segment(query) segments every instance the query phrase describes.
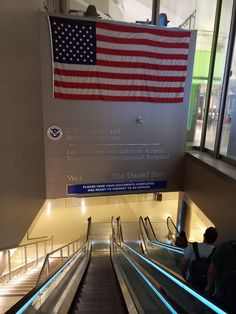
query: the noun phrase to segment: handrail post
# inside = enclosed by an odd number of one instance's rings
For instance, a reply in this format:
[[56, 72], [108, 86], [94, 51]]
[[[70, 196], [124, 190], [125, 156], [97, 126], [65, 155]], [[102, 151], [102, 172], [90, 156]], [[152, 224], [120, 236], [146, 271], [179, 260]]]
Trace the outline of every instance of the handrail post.
[[61, 261], [63, 264], [63, 252], [61, 248], [60, 253]]
[[75, 242], [73, 242], [73, 254], [75, 251]]
[[27, 271], [27, 246], [24, 246], [24, 251], [25, 265], [25, 271]]
[[39, 261], [38, 257], [39, 259], [38, 252], [38, 242], [36, 242], [36, 265], [38, 265], [38, 259]]
[[46, 267], [47, 271], [47, 277], [50, 273], [50, 268], [49, 259], [47, 259], [47, 269]]
[[48, 255], [47, 254], [46, 245], [46, 241], [44, 241], [44, 252], [45, 252], [44, 256]]
[[9, 276], [9, 280], [11, 280], [11, 259], [10, 250], [8, 250], [8, 264]]
[[51, 241], [51, 251], [53, 251], [53, 236], [52, 234]]
[[70, 252], [70, 245], [67, 246], [67, 252], [69, 258]]

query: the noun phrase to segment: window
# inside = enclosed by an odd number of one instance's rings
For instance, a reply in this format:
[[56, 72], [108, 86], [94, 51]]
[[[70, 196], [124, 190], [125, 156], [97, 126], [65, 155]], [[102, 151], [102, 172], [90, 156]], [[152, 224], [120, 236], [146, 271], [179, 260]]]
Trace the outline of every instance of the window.
[[222, 134], [221, 139], [220, 154], [221, 154], [230, 158], [231, 159], [236, 160], [236, 49], [234, 46], [234, 52], [232, 65], [231, 70], [231, 75], [230, 77], [226, 103], [224, 116], [224, 120]]
[[227, 0], [222, 2], [222, 6], [220, 20], [219, 34], [218, 37], [216, 54], [214, 71], [210, 102], [207, 123], [207, 128], [205, 146], [208, 149], [213, 151], [214, 149], [216, 133], [219, 111], [220, 99], [225, 60], [227, 51], [227, 47], [229, 34], [230, 23], [230, 19], [232, 8], [233, 0]]

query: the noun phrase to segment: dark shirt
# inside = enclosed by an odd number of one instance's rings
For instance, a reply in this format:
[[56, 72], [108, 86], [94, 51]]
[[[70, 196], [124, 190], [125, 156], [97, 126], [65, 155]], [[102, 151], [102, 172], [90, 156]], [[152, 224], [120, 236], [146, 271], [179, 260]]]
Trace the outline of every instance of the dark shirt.
[[213, 265], [217, 268], [219, 273], [216, 284], [217, 288], [216, 295], [218, 299], [222, 299], [222, 294], [224, 291], [224, 287], [227, 279], [231, 272], [236, 269], [236, 241], [230, 241], [226, 242], [223, 242], [216, 250], [214, 254], [212, 259]]

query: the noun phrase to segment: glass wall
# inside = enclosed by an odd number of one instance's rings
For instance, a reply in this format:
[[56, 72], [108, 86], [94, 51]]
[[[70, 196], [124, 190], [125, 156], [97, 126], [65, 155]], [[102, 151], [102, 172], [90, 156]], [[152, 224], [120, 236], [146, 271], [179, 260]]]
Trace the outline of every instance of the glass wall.
[[224, 120], [222, 134], [221, 139], [220, 154], [221, 154], [230, 158], [231, 159], [236, 160], [236, 49], [234, 46], [234, 52], [232, 65], [231, 70], [231, 75], [228, 88], [227, 99], [224, 116]]
[[[167, 27], [177, 27], [185, 29], [192, 29], [197, 30], [197, 36], [195, 56], [192, 85], [189, 108], [187, 131], [187, 146], [200, 147], [201, 150], [208, 150], [213, 151], [217, 146], [215, 142], [219, 118], [222, 81], [224, 71], [231, 16], [234, 4], [236, 0], [212, 0], [207, 2], [206, 0], [182, 0], [181, 3], [175, 0], [160, 0], [160, 13], [166, 13], [168, 18], [169, 22]], [[68, 0], [71, 10], [76, 9], [76, 15], [83, 15], [89, 3], [96, 6], [102, 19], [106, 18], [119, 21], [149, 23], [152, 18], [152, 14], [153, 0], [86, 0]], [[236, 160], [236, 52], [234, 52], [232, 71], [229, 83], [228, 93], [221, 139], [220, 154], [227, 157], [232, 160]], [[208, 82], [210, 70], [209, 68], [212, 55], [212, 49], [213, 35], [216, 17], [216, 9], [221, 4], [220, 20], [212, 82]], [[206, 94], [209, 90], [210, 97]], [[205, 116], [205, 111], [207, 114], [207, 119]], [[216, 157], [219, 152], [215, 152]]]
[[124, 20], [128, 22], [142, 22], [147, 23], [151, 21], [152, 17], [152, 0], [123, 0], [124, 9], [125, 11], [124, 16]]
[[[217, 146], [215, 142], [218, 124], [222, 86], [229, 35], [230, 30], [231, 16], [235, 0], [215, 0], [211, 1], [199, 0], [186, 1], [181, 2], [181, 6], [176, 6], [176, 1], [172, 0], [161, 0], [160, 12], [165, 12], [171, 22], [167, 25], [197, 30], [197, 37], [193, 75], [192, 87], [190, 99], [187, 132], [188, 146], [200, 147], [201, 150], [208, 150], [213, 151]], [[221, 137], [220, 156], [226, 156], [229, 160], [236, 161], [236, 47], [234, 52], [226, 104], [225, 107], [223, 127]], [[215, 57], [212, 82], [208, 82], [209, 74], [209, 70], [212, 53], [213, 34], [215, 25], [216, 13], [216, 8], [221, 4], [219, 28]], [[209, 89], [210, 97], [206, 97]], [[206, 111], [208, 116], [204, 117]], [[203, 128], [207, 132], [202, 132]], [[205, 143], [203, 148], [201, 143]], [[205, 133], [206, 137], [202, 139]], [[206, 125], [203, 125], [205, 120]]]
[[212, 44], [215, 16], [217, 0], [213, 0], [208, 2], [204, 0], [186, 0], [181, 2], [181, 5], [176, 6], [176, 0], [161, 0], [160, 12], [164, 12], [168, 14], [168, 18], [171, 22], [167, 26], [175, 26], [187, 29], [192, 29], [197, 30], [197, 36], [193, 76], [192, 87], [189, 108], [187, 131], [187, 138], [189, 145], [198, 146], [200, 145], [202, 126], [204, 116], [206, 93], [207, 88], [211, 51]]
[[110, 19], [118, 21], [135, 22], [140, 21], [138, 22], [143, 22], [147, 23], [151, 21], [152, 13], [152, 0], [68, 0], [69, 4], [69, 8], [72, 10], [79, 11], [78, 13], [75, 12], [76, 15], [81, 15], [79, 14], [85, 12], [88, 5], [95, 5], [102, 19]]
[[201, 1], [197, 1], [195, 24], [195, 28], [197, 31], [197, 38], [193, 73], [193, 77], [191, 95], [189, 109], [187, 132], [187, 139], [190, 144], [194, 146], [199, 146], [202, 132], [202, 127], [204, 116], [205, 109], [206, 95], [208, 80], [211, 53], [213, 36], [214, 25], [216, 8], [217, 1], [216, 0], [209, 2]]
[[[214, 150], [215, 141], [217, 124], [218, 120], [219, 110], [220, 97], [221, 93], [222, 80], [223, 76], [225, 59], [226, 56], [230, 24], [230, 18], [232, 10], [233, 0], [224, 0], [222, 3], [219, 32], [217, 44], [217, 47], [215, 63], [212, 88], [208, 115], [207, 124], [207, 128], [205, 146], [207, 149]], [[227, 137], [227, 134], [224, 135]]]

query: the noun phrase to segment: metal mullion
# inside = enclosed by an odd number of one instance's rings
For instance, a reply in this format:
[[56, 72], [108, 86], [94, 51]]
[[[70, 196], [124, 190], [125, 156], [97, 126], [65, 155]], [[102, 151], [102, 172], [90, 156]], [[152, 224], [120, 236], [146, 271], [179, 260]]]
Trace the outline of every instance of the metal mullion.
[[205, 149], [205, 145], [207, 129], [207, 123], [209, 111], [211, 95], [213, 79], [214, 75], [214, 70], [216, 55], [218, 39], [219, 29], [220, 23], [220, 19], [222, 4], [222, 0], [217, 0], [214, 28], [213, 34], [212, 45], [210, 61], [208, 77], [208, 81], [206, 93], [205, 109], [204, 114], [203, 121], [201, 138], [200, 147], [200, 151], [204, 151]]
[[219, 158], [220, 152], [220, 148], [222, 132], [223, 127], [225, 110], [228, 93], [228, 88], [230, 77], [231, 68], [233, 56], [235, 40], [236, 32], [236, 0], [234, 0], [233, 3], [230, 28], [229, 35], [225, 65], [224, 73], [223, 78], [221, 92], [219, 108], [218, 121], [217, 125], [215, 142], [214, 151], [214, 158]]
[[159, 16], [160, 8], [160, 0], [153, 0], [152, 3], [152, 24], [154, 25], [158, 25]]

